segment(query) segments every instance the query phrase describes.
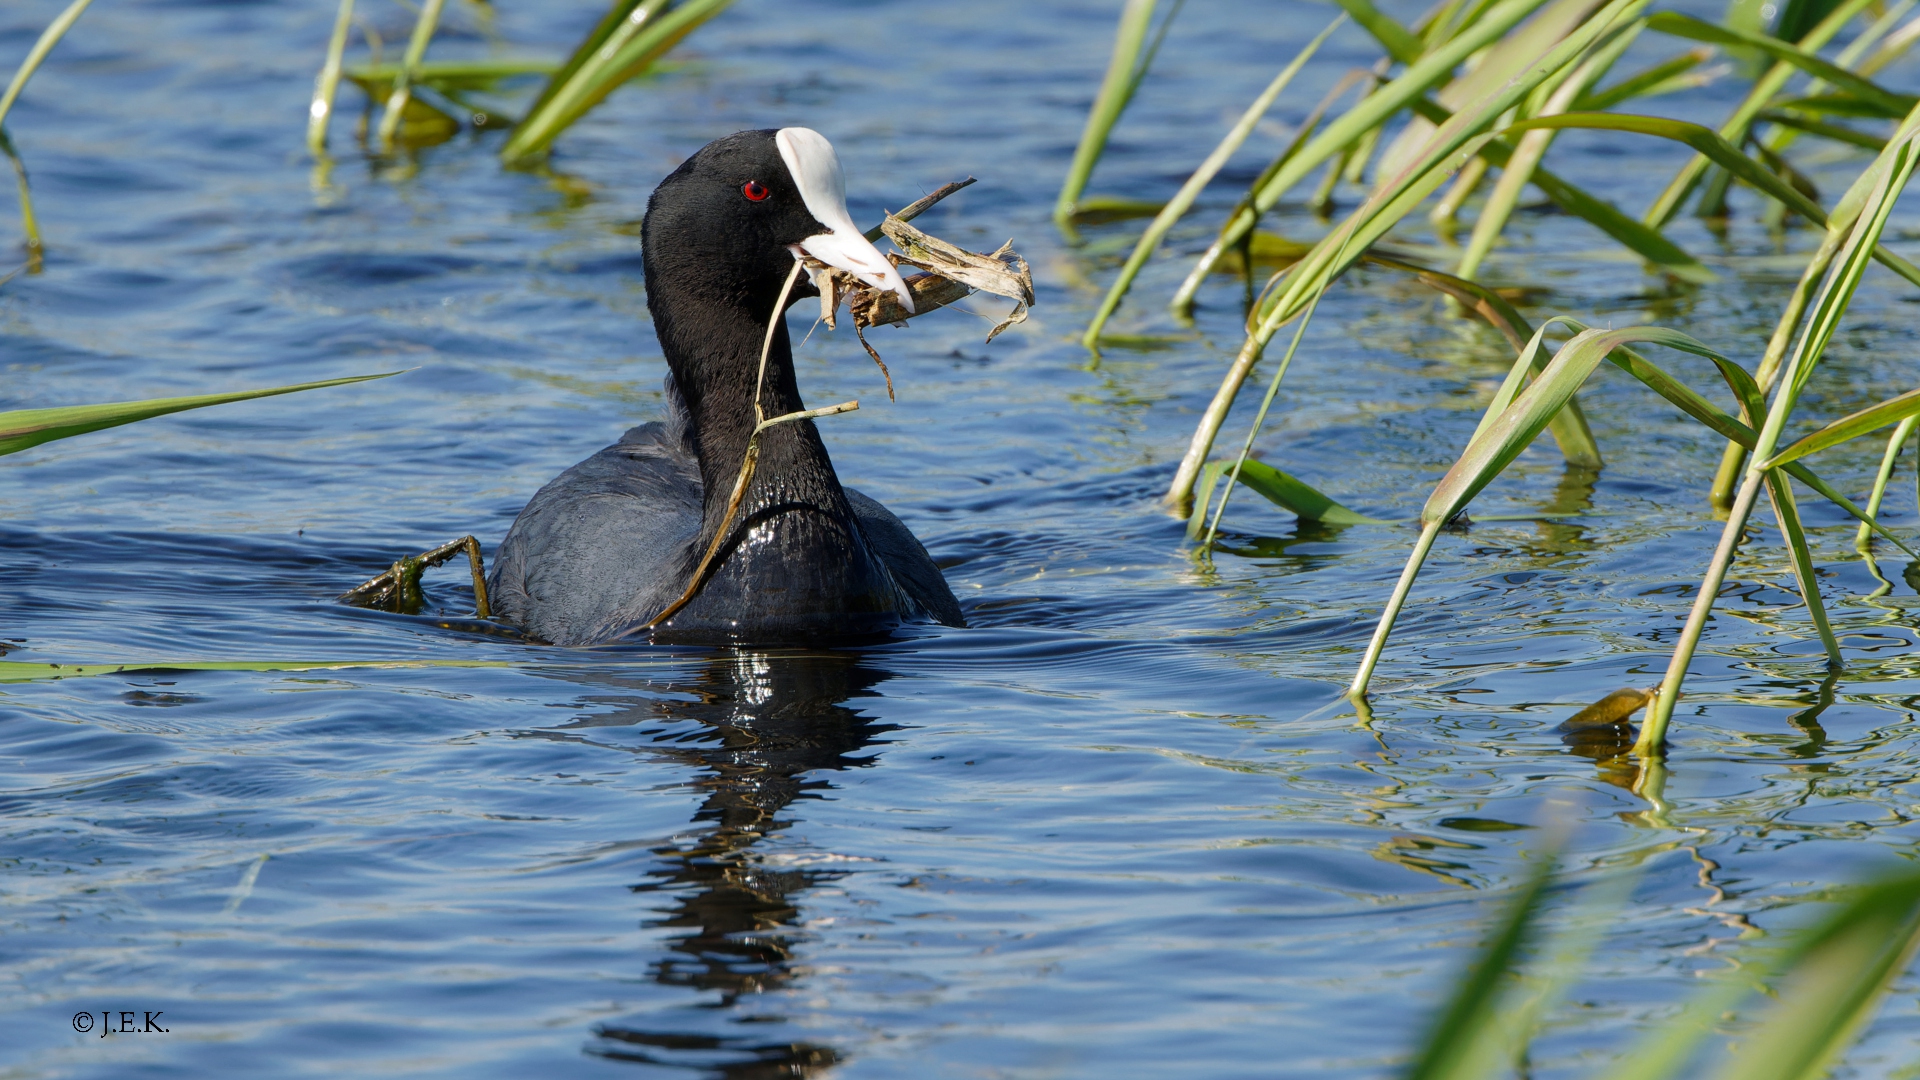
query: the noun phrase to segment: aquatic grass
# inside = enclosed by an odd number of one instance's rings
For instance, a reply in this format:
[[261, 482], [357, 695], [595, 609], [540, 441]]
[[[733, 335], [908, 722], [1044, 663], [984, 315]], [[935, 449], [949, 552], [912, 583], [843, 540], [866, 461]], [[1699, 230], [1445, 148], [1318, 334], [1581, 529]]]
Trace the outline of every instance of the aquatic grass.
[[618, 87], [642, 74], [697, 28], [726, 9], [733, 0], [686, 0], [676, 5], [667, 0], [619, 0], [548, 81], [526, 115], [512, 130], [499, 155], [509, 166], [526, 166], [544, 157], [557, 137]]
[[[1705, 1075], [1717, 1080], [1820, 1080], [1840, 1060], [1920, 947], [1920, 876], [1909, 870], [1888, 873], [1819, 898], [1836, 906], [1810, 926], [1746, 945], [1729, 968], [1688, 998], [1678, 1013], [1655, 1023], [1622, 1056], [1582, 1074], [1590, 1080], [1666, 1080]], [[1618, 872], [1584, 889], [1566, 930], [1548, 931], [1543, 927], [1558, 890], [1552, 887], [1555, 856], [1549, 855], [1532, 869], [1453, 989], [1403, 1074], [1409, 1080], [1487, 1080], [1514, 1074], [1553, 999], [1575, 979], [1607, 926], [1621, 917], [1634, 876]], [[1734, 1049], [1712, 1064], [1707, 1045], [1725, 1033], [1738, 1035]], [[1530, 1000], [1515, 1001], [1529, 980], [1540, 986]], [[1759, 1010], [1745, 1008], [1755, 996], [1764, 999]]]
[[182, 397], [0, 412], [0, 455], [12, 454], [52, 441], [69, 438], [164, 415], [211, 406], [392, 377], [401, 372], [387, 372], [285, 386]]
[[1144, 231], [1083, 335], [1082, 342], [1089, 350], [1096, 350], [1101, 330], [1118, 306], [1133, 281], [1173, 226], [1191, 207], [1201, 192], [1245, 141], [1276, 99], [1327, 39], [1347, 19], [1344, 14], [1335, 19], [1303, 48], [1247, 108], [1233, 127], [1163, 208]]
[[1158, 0], [1124, 0], [1110, 62], [1089, 111], [1089, 115], [1055, 204], [1054, 224], [1070, 238], [1078, 237], [1074, 227], [1075, 215], [1081, 211], [1086, 186], [1116, 124], [1137, 91], [1184, 0], [1175, 0], [1151, 46], [1147, 40]]
[[[1759, 489], [1777, 467], [1799, 463], [1789, 454], [1798, 444], [1776, 453], [1776, 446], [1804, 386], [1813, 373], [1861, 281], [1895, 203], [1910, 177], [1916, 162], [1914, 140], [1920, 129], [1920, 107], [1916, 107], [1897, 142], [1890, 143], [1867, 173], [1878, 175], [1826, 276], [1796, 347], [1784, 365], [1751, 451], [1751, 459], [1729, 512], [1726, 525], [1672, 654], [1658, 698], [1649, 709], [1635, 751], [1649, 757], [1660, 750], [1690, 662], [1736, 552]], [[1903, 420], [1901, 401], [1909, 394], [1842, 419], [1803, 441], [1817, 450], [1878, 429], [1880, 415]]]
[[32, 75], [90, 4], [92, 0], [73, 0], [46, 28], [17, 68], [4, 93], [0, 93], [0, 151], [5, 153], [15, 171], [21, 208], [22, 227], [29, 258], [29, 271], [37, 271], [43, 256], [44, 246], [32, 205], [27, 172], [5, 128], [5, 119]]

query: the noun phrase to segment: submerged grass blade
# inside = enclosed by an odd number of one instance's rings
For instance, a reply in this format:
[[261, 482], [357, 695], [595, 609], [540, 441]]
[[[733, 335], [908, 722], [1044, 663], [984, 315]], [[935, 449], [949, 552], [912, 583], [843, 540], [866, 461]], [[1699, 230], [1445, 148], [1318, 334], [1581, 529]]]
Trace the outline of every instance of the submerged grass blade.
[[398, 371], [286, 386], [215, 394], [115, 403], [0, 412], [0, 455], [12, 454], [45, 443], [186, 410], [390, 377]]
[[1098, 309], [1082, 339], [1083, 346], [1096, 351], [1100, 332], [1130, 287], [1134, 279], [1172, 227], [1190, 208], [1201, 192], [1244, 142], [1275, 100], [1325, 41], [1345, 21], [1346, 15], [1339, 16], [1305, 46], [1243, 113], [1239, 120], [1147, 227]]
[[163, 661], [56, 663], [0, 661], [0, 684], [123, 674], [150, 674], [193, 671], [226, 672], [297, 672], [366, 669], [453, 668], [502, 668], [512, 666], [505, 661], [409, 659], [404, 660], [260, 661], [236, 660], [214, 661]]
[[1843, 659], [1824, 607], [1815, 566], [1788, 479], [1782, 472], [1768, 471], [1767, 476], [1770, 499], [1787, 545], [1803, 600], [1827, 654], [1829, 669], [1835, 671], [1843, 669]]
[[1336, 525], [1385, 524], [1390, 522], [1357, 513], [1302, 481], [1285, 472], [1258, 460], [1250, 459], [1240, 463], [1239, 482], [1302, 519]]
[[667, 11], [664, 0], [650, 0], [627, 6], [624, 18], [603, 20], [549, 82], [536, 104], [513, 130], [501, 151], [502, 160], [511, 165], [524, 165], [543, 156], [564, 131], [622, 84], [642, 73], [696, 29], [726, 9], [733, 0], [689, 0]]

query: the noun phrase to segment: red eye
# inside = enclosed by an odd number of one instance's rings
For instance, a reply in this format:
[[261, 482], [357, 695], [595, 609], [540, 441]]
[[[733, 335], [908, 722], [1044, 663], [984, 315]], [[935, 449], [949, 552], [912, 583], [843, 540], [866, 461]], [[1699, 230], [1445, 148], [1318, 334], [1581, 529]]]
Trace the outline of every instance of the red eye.
[[751, 180], [745, 183], [742, 188], [743, 195], [751, 201], [759, 202], [768, 198], [770, 194], [769, 189], [759, 182]]

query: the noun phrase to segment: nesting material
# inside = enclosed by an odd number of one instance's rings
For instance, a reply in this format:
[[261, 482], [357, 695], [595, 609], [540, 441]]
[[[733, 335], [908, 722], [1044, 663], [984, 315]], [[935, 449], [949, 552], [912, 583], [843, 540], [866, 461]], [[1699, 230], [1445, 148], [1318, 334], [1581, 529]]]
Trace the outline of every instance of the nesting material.
[[[880, 355], [864, 337], [863, 329], [877, 325], [902, 325], [909, 319], [949, 305], [979, 290], [1015, 300], [1015, 308], [987, 333], [988, 343], [1007, 327], [1025, 321], [1034, 297], [1030, 267], [1007, 243], [991, 254], [972, 253], [913, 227], [904, 219], [912, 213], [887, 216], [880, 229], [901, 251], [887, 256], [896, 267], [910, 266], [923, 271], [902, 278], [914, 300], [914, 311], [908, 312], [895, 292], [867, 285], [851, 275], [808, 257], [802, 259], [820, 298], [820, 319], [831, 329], [837, 328], [837, 313], [843, 302], [852, 316], [856, 337], [884, 374], [890, 400], [895, 398], [890, 373]], [[918, 204], [909, 211], [924, 209]]]

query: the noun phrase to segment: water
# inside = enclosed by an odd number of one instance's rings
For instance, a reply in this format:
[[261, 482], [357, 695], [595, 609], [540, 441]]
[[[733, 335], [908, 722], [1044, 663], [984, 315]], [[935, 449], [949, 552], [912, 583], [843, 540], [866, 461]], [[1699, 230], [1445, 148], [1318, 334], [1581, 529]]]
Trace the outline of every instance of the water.
[[[1612, 688], [1655, 682], [1718, 529], [1701, 499], [1719, 448], [1643, 391], [1604, 374], [1585, 400], [1609, 464], [1596, 477], [1536, 449], [1475, 505], [1483, 516], [1575, 503], [1598, 512], [1570, 523], [1485, 522], [1442, 540], [1382, 668], [1370, 723], [1336, 700], [1413, 536], [1407, 527], [1309, 527], [1247, 495], [1227, 515], [1229, 553], [1201, 567], [1155, 502], [1237, 339], [1236, 282], [1218, 280], [1191, 335], [1158, 313], [1185, 262], [1150, 269], [1115, 329], [1176, 336], [1087, 372], [1073, 343], [1131, 232], [1111, 225], [1066, 248], [1046, 217], [1110, 41], [1112, 4], [741, 4], [694, 37], [684, 69], [623, 91], [564, 140], [553, 179], [497, 168], [498, 133], [460, 138], [376, 170], [337, 123], [333, 189], [316, 194], [300, 131], [331, 4], [99, 4], [33, 83], [8, 125], [32, 168], [51, 251], [45, 271], [0, 288], [0, 407], [112, 400], [408, 369], [393, 380], [194, 413], [47, 446], [0, 462], [0, 592], [9, 662], [340, 661], [321, 671], [158, 671], [8, 682], [0, 696], [7, 1077], [299, 1075], [1370, 1077], [1389, 1075], [1533, 856], [1566, 832], [1572, 883], [1639, 866], [1632, 900], [1536, 1051], [1536, 1076], [1577, 1076], [1729, 960], [1741, 933], [1801, 923], [1824, 887], [1912, 857], [1920, 811], [1916, 594], [1890, 558], [1880, 598], [1837, 513], [1805, 502], [1850, 670], [1830, 688], [1770, 523], [1737, 571], [1679, 714], [1663, 796], [1636, 796], [1632, 768], [1575, 753], [1554, 726]], [[983, 178], [922, 223], [981, 250], [1012, 236], [1034, 264], [1041, 302], [1029, 324], [983, 346], [987, 321], [952, 311], [874, 335], [901, 392], [893, 405], [850, 334], [816, 335], [799, 357], [808, 399], [864, 404], [822, 425], [843, 477], [894, 507], [940, 559], [973, 624], [850, 653], [566, 650], [335, 605], [331, 597], [403, 555], [470, 531], [492, 545], [536, 486], [657, 409], [663, 368], [645, 315], [634, 227], [656, 178], [716, 134], [797, 122], [827, 132], [847, 163], [856, 220], [970, 173]], [[1368, 270], [1324, 302], [1259, 451], [1362, 511], [1407, 520], [1463, 443], [1508, 359], [1492, 333], [1454, 321], [1406, 279]], [[1755, 357], [1809, 238], [1768, 236], [1749, 204], [1724, 240], [1687, 221], [1674, 234], [1724, 276], [1700, 291], [1649, 279], [1578, 222], [1529, 213], [1490, 272], [1541, 289], [1530, 308], [1619, 325], [1652, 320]], [[1162, 198], [1329, 9], [1281, 2], [1246, 24], [1230, 4], [1188, 7], [1093, 189]], [[1826, 418], [1911, 386], [1912, 291], [1873, 277], [1807, 411]], [[1633, 209], [1681, 160], [1669, 146], [1568, 134], [1554, 167]], [[1912, 1076], [1920, 1019], [1909, 978], [1854, 1051], [1849, 1076]], [[501, 5], [495, 30], [513, 54], [557, 55], [593, 21], [596, 4]], [[1285, 124], [1374, 48], [1343, 31], [1274, 113]], [[1191, 252], [1284, 133], [1264, 130], [1174, 245]], [[20, 56], [58, 5], [29, 0], [0, 11], [0, 57]], [[434, 56], [485, 54], [474, 8], [456, 4]], [[1821, 470], [1859, 491], [1879, 452], [1868, 444], [1826, 456]], [[1731, 82], [1661, 106], [1714, 121], [1740, 91]], [[161, 1011], [164, 1031], [100, 1036], [99, 1013]], [[435, 605], [455, 616], [470, 602], [452, 566], [428, 578]], [[1864, 159], [1807, 157], [1829, 198]], [[395, 43], [411, 16], [375, 3], [368, 16]], [[1307, 237], [1318, 227], [1294, 206], [1273, 227]], [[1905, 471], [1889, 519], [1916, 520]], [[1703, 362], [1673, 366], [1710, 388]]]

